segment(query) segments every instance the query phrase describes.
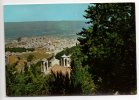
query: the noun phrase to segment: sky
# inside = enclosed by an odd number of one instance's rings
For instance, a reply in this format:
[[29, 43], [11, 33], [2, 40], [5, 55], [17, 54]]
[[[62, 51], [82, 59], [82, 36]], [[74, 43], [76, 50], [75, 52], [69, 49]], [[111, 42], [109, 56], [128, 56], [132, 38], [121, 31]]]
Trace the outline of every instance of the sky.
[[38, 4], [34, 5], [36, 4], [28, 5], [5, 5], [4, 8], [4, 21], [7, 22], [17, 22], [34, 21], [54, 21], [71, 20], [87, 20], [82, 16], [85, 15], [85, 12], [84, 12], [88, 7], [89, 4], [85, 3], [87, 4]]

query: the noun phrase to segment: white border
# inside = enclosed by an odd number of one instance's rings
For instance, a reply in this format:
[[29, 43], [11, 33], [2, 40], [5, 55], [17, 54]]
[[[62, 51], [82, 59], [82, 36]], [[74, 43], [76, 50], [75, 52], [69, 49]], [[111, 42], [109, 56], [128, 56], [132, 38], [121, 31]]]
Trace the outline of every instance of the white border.
[[4, 31], [3, 28], [4, 30], [3, 21], [4, 21], [3, 19], [3, 15], [2, 11], [3, 13], [3, 8], [1, 4], [2, 3], [0, 0], [0, 99], [4, 97], [5, 95], [5, 63], [4, 65], [5, 61], [4, 60], [5, 56], [3, 55], [5, 55], [4, 48]]
[[[135, 2], [136, 4], [136, 31], [137, 29], [136, 36], [136, 41], [137, 47], [136, 45], [137, 51], [137, 59], [138, 61], [139, 53], [138, 54], [139, 48], [138, 46], [139, 42], [139, 30], [138, 26], [139, 22], [139, 4], [138, 0], [4, 0], [0, 0], [0, 100], [23, 100], [25, 99], [30, 100], [28, 99], [39, 100], [37, 99], [42, 100], [47, 99], [52, 100], [56, 99], [59, 100], [63, 99], [64, 100], [66, 99], [71, 100], [71, 99], [76, 100], [82, 100], [86, 99], [87, 100], [91, 99], [98, 100], [120, 100], [137, 100], [139, 99], [139, 95], [134, 95], [128, 96], [130, 95], [120, 96], [78, 96], [60, 97], [61, 96], [57, 97], [6, 97], [5, 90], [6, 90], [5, 87], [5, 66], [4, 61], [5, 63], [4, 56], [5, 52], [4, 51], [4, 41], [3, 18], [3, 5], [7, 5], [24, 4], [44, 4], [61, 3], [91, 3], [89, 2], [96, 3], [103, 3], [122, 2]], [[139, 86], [137, 83], [137, 93], [139, 94]], [[137, 73], [137, 82], [139, 79], [139, 74]], [[137, 67], [137, 71], [138, 73], [139, 72], [138, 69]], [[137, 61], [137, 65], [138, 67], [138, 63]]]
[[116, 2], [134, 2], [137, 0], [1, 0], [3, 1], [3, 5], [7, 5], [22, 4], [43, 4], [58, 3], [91, 3], [89, 2], [96, 3], [101, 3], [105, 2], [109, 3]]

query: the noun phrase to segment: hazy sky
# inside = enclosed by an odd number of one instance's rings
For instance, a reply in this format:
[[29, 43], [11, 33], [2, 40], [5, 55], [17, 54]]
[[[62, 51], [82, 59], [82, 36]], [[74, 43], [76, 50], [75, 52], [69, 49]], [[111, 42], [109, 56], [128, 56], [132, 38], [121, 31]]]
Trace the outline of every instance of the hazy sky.
[[40, 5], [42, 4], [35, 5], [31, 4], [33, 5], [5, 5], [4, 8], [4, 21], [7, 22], [15, 22], [32, 21], [51, 21], [68, 20], [84, 20], [86, 19], [82, 16], [85, 15], [84, 9], [85, 10], [87, 9], [89, 4], [44, 4]]

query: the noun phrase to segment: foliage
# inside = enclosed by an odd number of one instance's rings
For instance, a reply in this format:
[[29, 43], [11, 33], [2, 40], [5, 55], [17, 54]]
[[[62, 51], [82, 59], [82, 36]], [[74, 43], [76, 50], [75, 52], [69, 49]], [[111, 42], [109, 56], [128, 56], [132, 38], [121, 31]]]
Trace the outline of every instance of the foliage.
[[88, 69], [87, 69], [88, 67], [85, 68], [81, 62], [82, 62], [84, 56], [81, 54], [80, 49], [78, 46], [75, 51], [74, 53], [73, 51], [72, 60], [72, 70], [73, 68], [72, 72], [72, 76], [71, 79], [73, 87], [71, 88], [73, 88], [73, 92], [74, 94], [87, 95], [92, 95], [95, 91], [96, 86], [95, 85], [90, 74], [88, 73]]
[[30, 54], [29, 56], [28, 54], [27, 61], [30, 62], [33, 60], [34, 56], [35, 55]]
[[93, 81], [91, 76], [86, 69], [80, 66], [76, 66], [76, 68], [74, 70], [72, 78], [74, 79], [72, 81], [74, 85], [74, 88], [77, 88], [78, 86], [78, 91], [77, 89], [78, 92], [74, 94], [87, 95], [93, 95], [95, 91], [96, 86], [95, 85]]
[[9, 51], [10, 52], [23, 52], [30, 51], [34, 51], [34, 49], [32, 48], [24, 48], [16, 47], [14, 48], [5, 48], [5, 52]]
[[64, 77], [61, 75], [60, 75], [57, 77], [55, 77], [51, 74], [45, 75], [41, 73], [40, 65], [39, 61], [36, 65], [32, 64], [29, 69], [27, 65], [26, 64], [25, 68], [24, 73], [16, 73], [15, 65], [6, 65], [6, 92], [7, 96], [35, 96], [58, 95], [68, 95], [70, 92], [70, 82], [68, 78], [69, 77]]
[[[113, 3], [109, 4], [102, 4], [96, 3], [98, 4], [93, 4], [87, 8], [85, 18], [89, 19], [89, 22], [86, 22], [91, 25], [88, 29], [83, 28], [83, 30], [77, 34], [81, 36], [78, 39], [80, 43], [82, 52], [85, 56], [83, 61], [84, 65], [89, 66], [89, 73], [93, 76], [95, 76], [91, 78], [94, 80], [95, 84], [99, 85], [99, 92], [111, 94], [116, 91], [118, 91], [122, 94], [128, 94], [131, 92], [132, 88], [136, 88], [136, 58], [135, 27], [135, 4], [133, 3], [123, 3], [117, 4]], [[101, 79], [101, 82], [98, 80]]]
[[72, 54], [77, 47], [75, 46], [74, 46], [70, 48], [66, 48], [62, 51], [58, 53], [57, 53], [55, 57], [58, 59], [60, 59], [62, 55], [65, 55], [63, 54], [67, 55]]
[[[41, 73], [39, 68], [38, 70], [38, 66], [34, 65], [31, 65], [30, 69], [25, 71], [24, 73], [16, 73], [16, 71], [14, 67], [14, 64], [13, 66], [7, 65], [6, 68], [6, 90], [7, 96], [31, 96], [48, 95], [49, 93], [49, 87], [50, 75], [44, 77]], [[52, 79], [52, 76], [51, 77]]]

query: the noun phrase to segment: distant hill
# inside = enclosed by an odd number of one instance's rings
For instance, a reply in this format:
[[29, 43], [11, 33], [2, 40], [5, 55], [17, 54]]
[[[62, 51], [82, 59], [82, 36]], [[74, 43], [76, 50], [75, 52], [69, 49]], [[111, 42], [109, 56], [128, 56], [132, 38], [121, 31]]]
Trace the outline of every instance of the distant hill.
[[37, 21], [33, 22], [5, 22], [5, 38], [8, 39], [14, 39], [19, 37], [32, 36], [36, 36], [40, 35], [38, 36], [46, 35], [59, 36], [63, 36], [67, 37], [72, 36], [76, 36], [76, 32], [77, 33], [81, 31], [83, 27], [86, 27], [85, 21]]

